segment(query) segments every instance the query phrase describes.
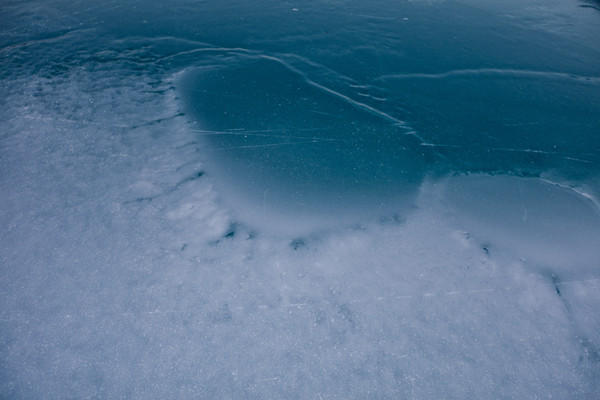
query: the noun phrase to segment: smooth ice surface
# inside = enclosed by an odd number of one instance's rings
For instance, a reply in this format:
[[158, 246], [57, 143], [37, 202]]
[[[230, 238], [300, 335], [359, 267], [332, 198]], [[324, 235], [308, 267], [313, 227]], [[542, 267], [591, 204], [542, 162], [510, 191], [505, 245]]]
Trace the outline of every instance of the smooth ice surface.
[[[286, 219], [292, 216], [310, 227], [337, 225], [342, 221], [357, 223], [356, 209], [364, 219], [365, 214], [375, 217], [399, 211], [399, 203], [412, 199], [427, 171], [427, 161], [433, 157], [431, 149], [422, 148], [420, 140], [398, 120], [365, 104], [354, 101], [339, 93], [332, 93], [305, 78], [297, 71], [280, 60], [259, 57], [249, 61], [237, 60], [234, 66], [202, 68], [200, 74], [190, 73], [179, 84], [190, 92], [187, 99], [194, 111], [201, 116], [199, 125], [214, 129], [200, 129], [198, 135], [203, 141], [211, 163], [218, 166], [219, 188], [229, 194], [236, 208], [245, 211], [243, 217], [270, 229], [285, 230], [290, 221], [277, 222], [275, 218]], [[298, 224], [291, 224], [297, 233]]]
[[597, 203], [574, 190], [546, 180], [499, 176], [493, 179], [483, 176], [471, 176], [451, 179], [444, 184], [444, 196], [450, 209], [453, 209], [462, 225], [471, 232], [482, 235], [486, 241], [497, 244], [518, 254], [533, 266], [550, 271], [563, 279], [577, 277], [595, 277], [600, 263], [600, 215]]
[[600, 6], [597, 1], [558, 0], [450, 1], [211, 1], [85, 1], [4, 1], [0, 6], [0, 234], [0, 398], [185, 398], [410, 398], [598, 398], [600, 394], [600, 153], [600, 61]]
[[312, 3], [286, 11], [274, 6], [239, 19], [239, 29], [249, 33], [234, 46], [211, 46], [197, 51], [198, 66], [187, 68], [177, 83], [188, 111], [197, 123], [198, 135], [217, 174], [217, 187], [246, 220], [275, 230], [290, 226], [285, 219], [293, 214], [297, 219], [327, 226], [349, 219], [350, 208], [364, 217], [389, 213], [400, 204], [409, 204], [425, 176], [462, 172], [483, 172], [537, 176], [550, 169], [563, 179], [579, 179], [598, 174], [600, 79], [597, 67], [600, 57], [597, 41], [591, 41], [599, 33], [588, 24], [574, 24], [574, 18], [597, 18], [585, 4], [508, 3], [503, 10], [485, 2], [400, 2], [391, 7], [385, 1], [367, 5]]

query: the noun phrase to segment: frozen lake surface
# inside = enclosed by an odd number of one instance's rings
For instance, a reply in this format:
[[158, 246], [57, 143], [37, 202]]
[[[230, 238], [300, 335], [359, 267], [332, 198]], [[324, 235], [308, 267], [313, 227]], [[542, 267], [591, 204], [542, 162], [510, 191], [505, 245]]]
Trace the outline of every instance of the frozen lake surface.
[[422, 0], [357, 2], [348, 0], [284, 1], [136, 1], [30, 1], [4, 1], [0, 7], [0, 227], [0, 397], [10, 399], [55, 398], [415, 398], [600, 398], [600, 12], [600, 3], [590, 0]]

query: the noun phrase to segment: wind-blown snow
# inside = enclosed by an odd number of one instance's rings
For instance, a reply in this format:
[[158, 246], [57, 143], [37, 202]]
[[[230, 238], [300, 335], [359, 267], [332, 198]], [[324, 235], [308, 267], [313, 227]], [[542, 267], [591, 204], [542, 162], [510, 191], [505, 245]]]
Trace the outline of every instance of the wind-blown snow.
[[96, 3], [52, 1], [4, 2], [0, 10], [0, 313], [0, 398], [596, 398], [600, 393], [600, 244], [598, 100], [598, 13], [593, 2], [535, 2], [506, 2], [504, 9], [485, 2], [419, 1], [362, 5], [340, 0], [308, 3], [221, 1], [160, 3], [129, 1]]

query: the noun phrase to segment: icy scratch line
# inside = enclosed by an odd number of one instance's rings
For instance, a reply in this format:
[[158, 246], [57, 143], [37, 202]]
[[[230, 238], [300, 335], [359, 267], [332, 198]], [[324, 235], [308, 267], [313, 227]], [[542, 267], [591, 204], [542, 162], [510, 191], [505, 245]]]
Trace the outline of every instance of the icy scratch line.
[[256, 148], [273, 147], [289, 145], [316, 143], [323, 140], [313, 139], [315, 140], [310, 140], [297, 142], [283, 143], [275, 143], [259, 145], [253, 145], [239, 146], [227, 147], [209, 148], [206, 150], [228, 150], [241, 149]]
[[395, 74], [385, 75], [375, 78], [373, 81], [391, 79], [439, 79], [458, 76], [468, 76], [487, 75], [492, 76], [497, 75], [504, 76], [527, 77], [542, 78], [565, 79], [583, 81], [587, 83], [600, 84], [600, 77], [590, 76], [580, 76], [572, 74], [559, 72], [509, 69], [482, 68], [480, 69], [469, 69], [453, 70], [441, 73], [434, 74], [426, 73], [415, 73]]
[[492, 151], [506, 152], [527, 153], [540, 154], [557, 156], [564, 159], [585, 163], [591, 163], [591, 161], [583, 159], [572, 157], [559, 152], [545, 151], [546, 150], [526, 149], [505, 148], [491, 147], [487, 148], [477, 147], [473, 147], [462, 145], [445, 144], [427, 143], [421, 143], [420, 146], [446, 148], [469, 149], [483, 151], [481, 150]]
[[579, 188], [556, 182], [552, 181], [548, 179], [540, 178], [542, 181], [562, 188], [571, 190], [582, 197], [592, 202], [596, 208], [596, 211], [600, 212], [600, 201], [590, 194]]
[[[281, 59], [273, 56], [266, 55], [262, 55], [259, 57], [276, 62], [280, 64], [297, 75], [301, 76], [306, 83], [316, 88], [342, 100], [353, 106], [378, 116], [390, 122], [399, 127], [406, 128], [408, 129], [406, 122], [392, 116], [382, 111], [361, 102], [355, 100], [341, 93], [315, 82], [310, 79], [302, 72]], [[426, 141], [420, 138], [413, 131], [413, 134], [423, 142]]]
[[318, 139], [314, 137], [294, 136], [287, 135], [285, 131], [280, 131], [274, 130], [271, 132], [282, 132], [278, 134], [255, 133], [251, 131], [245, 132], [211, 131], [196, 130], [202, 136], [231, 136], [254, 137], [269, 137], [276, 138], [295, 139], [314, 140]]

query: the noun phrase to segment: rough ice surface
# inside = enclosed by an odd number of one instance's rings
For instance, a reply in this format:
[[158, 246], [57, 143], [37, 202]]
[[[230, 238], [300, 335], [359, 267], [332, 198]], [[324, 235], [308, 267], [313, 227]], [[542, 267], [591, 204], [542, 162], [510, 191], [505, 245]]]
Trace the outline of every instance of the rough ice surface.
[[31, 0], [2, 2], [0, 12], [0, 238], [0, 397], [8, 399], [57, 398], [311, 398], [536, 398], [595, 399], [600, 395], [600, 3], [590, 0], [314, 1], [143, 1], [76, 2]]

